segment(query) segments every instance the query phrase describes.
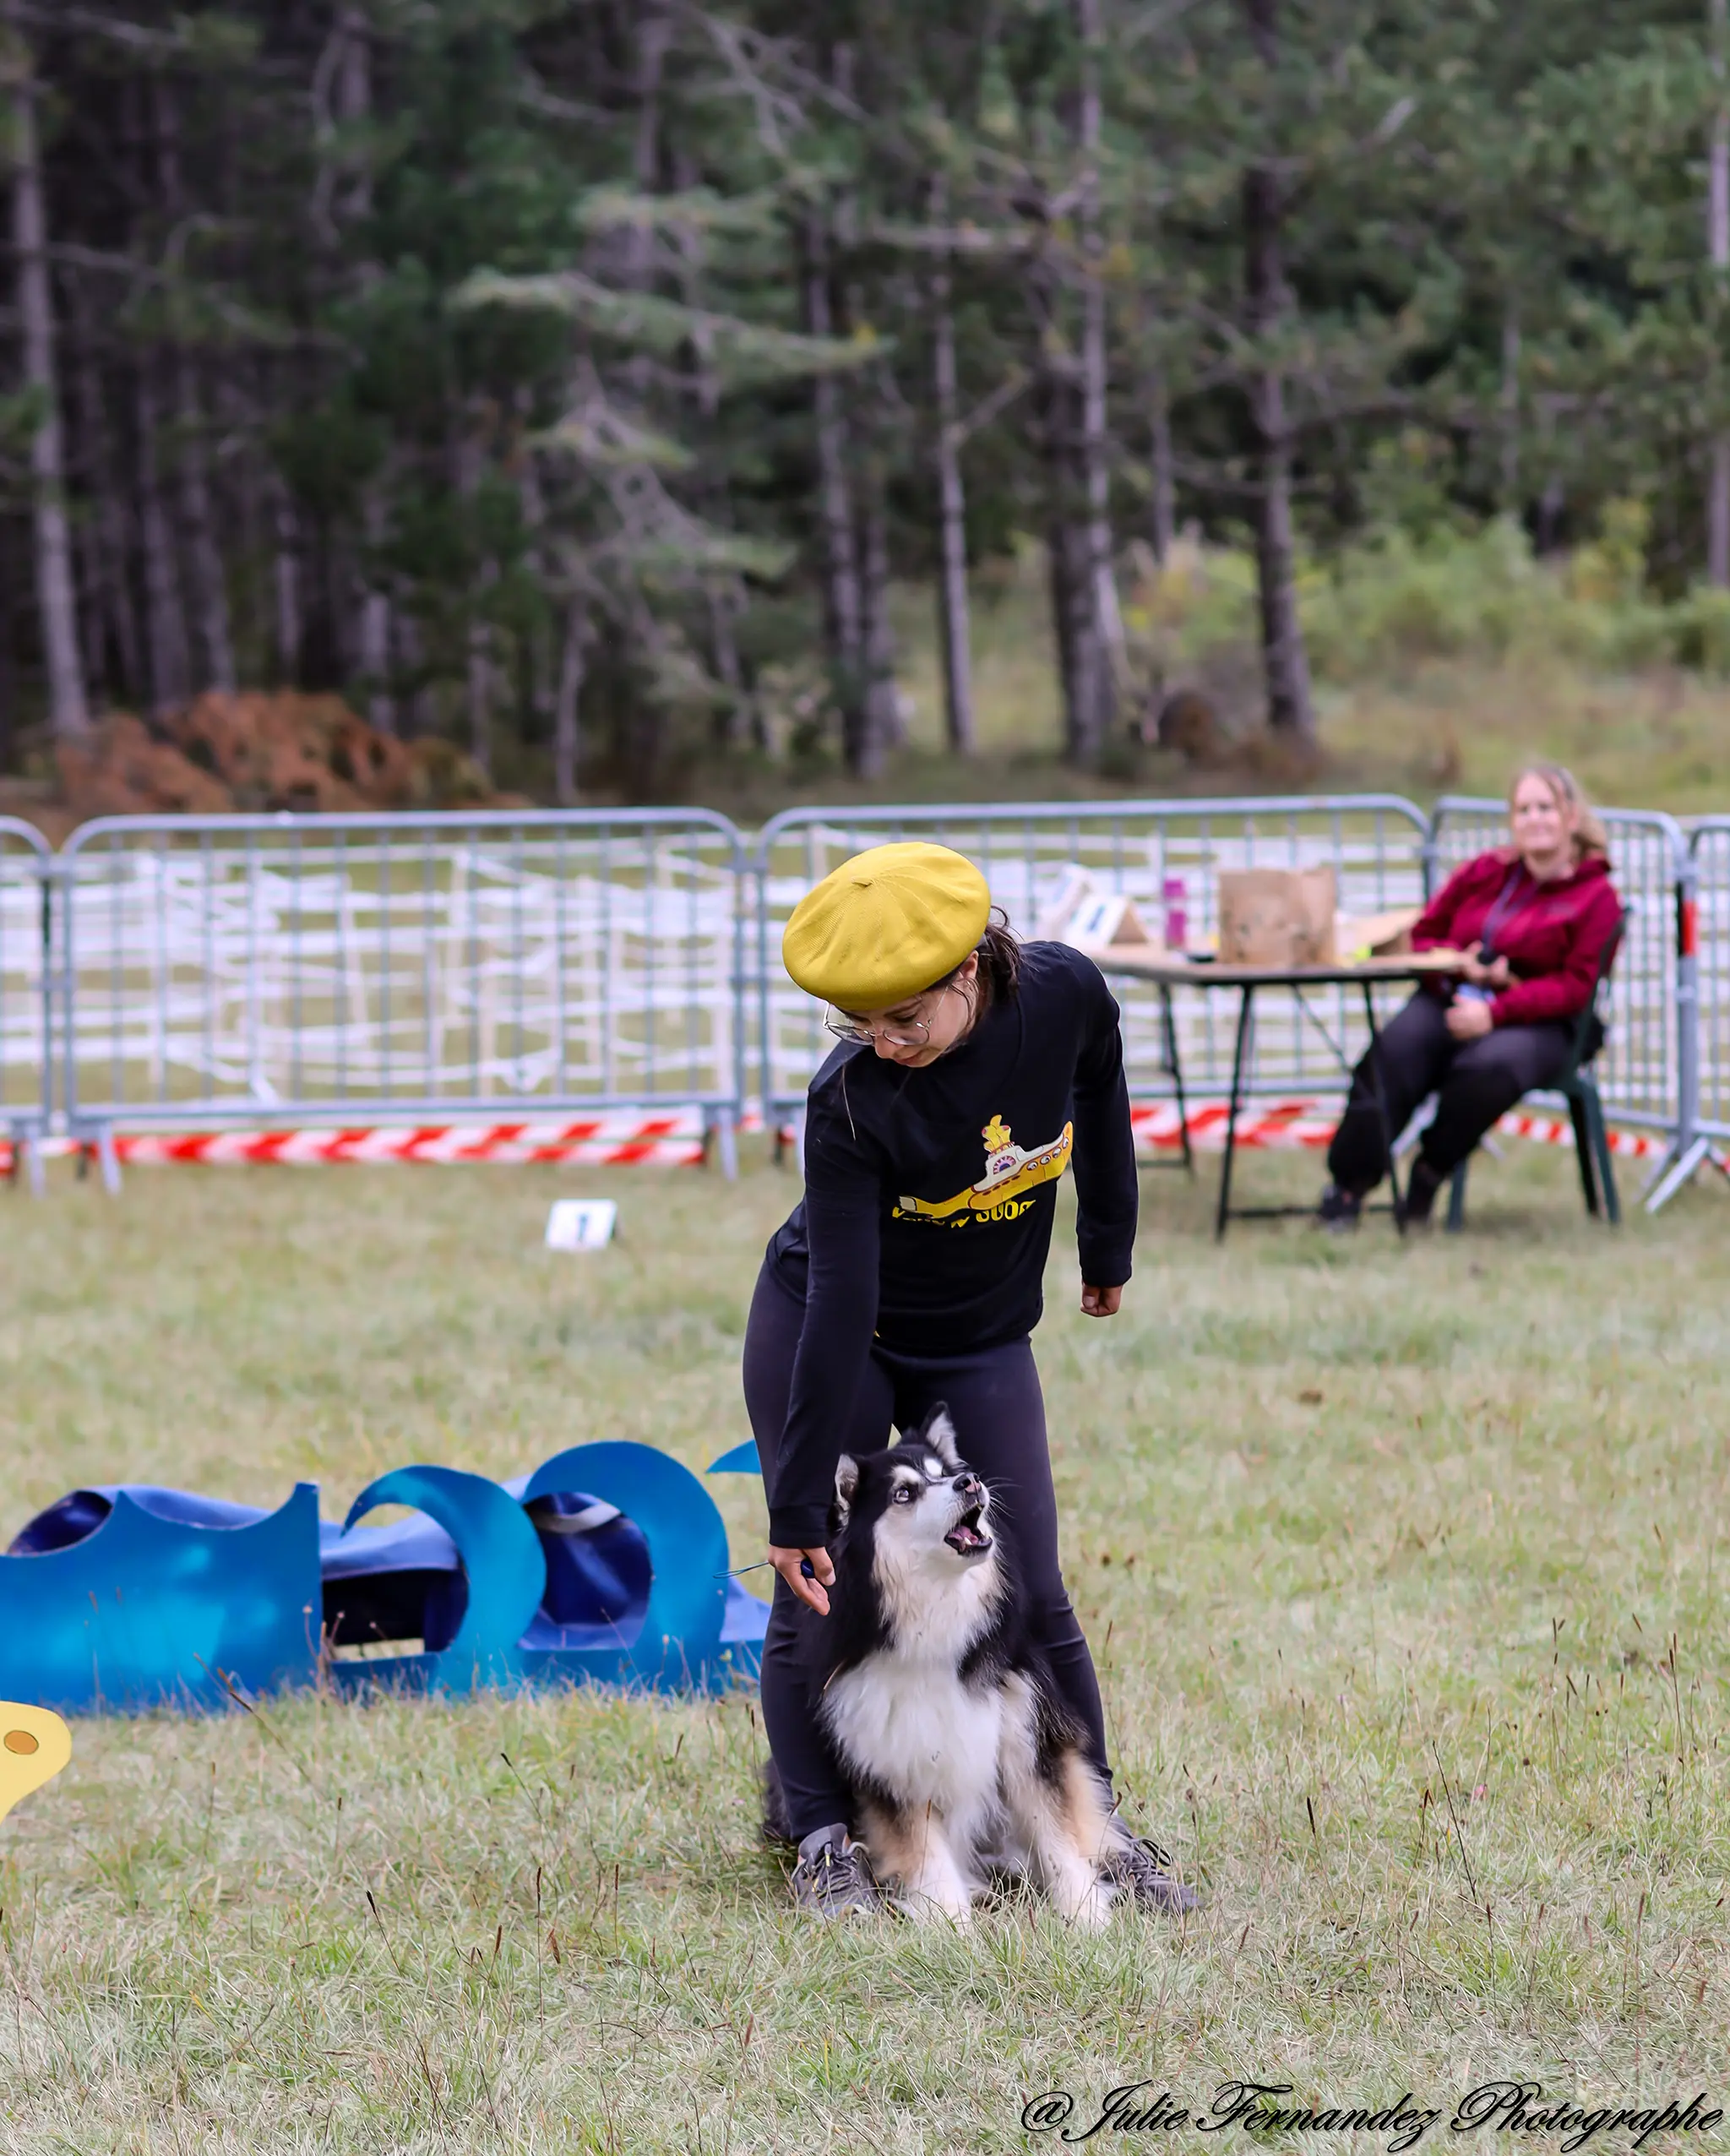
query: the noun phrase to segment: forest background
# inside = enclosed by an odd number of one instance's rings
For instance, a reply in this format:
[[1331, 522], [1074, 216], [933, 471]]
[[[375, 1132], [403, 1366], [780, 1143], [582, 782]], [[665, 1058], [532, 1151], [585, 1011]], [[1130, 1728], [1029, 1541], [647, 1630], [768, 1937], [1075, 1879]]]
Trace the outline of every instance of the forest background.
[[415, 753], [430, 798], [705, 798], [739, 808], [814, 794], [1040, 794], [1329, 782], [1499, 786], [1515, 745], [1562, 749], [1611, 798], [1716, 807], [1730, 715], [1730, 139], [1724, 0], [1434, 5], [1428, 0], [0, 0], [13, 242], [0, 430], [0, 770], [45, 792], [122, 708], [165, 738], [199, 697], [255, 689], [334, 693]]

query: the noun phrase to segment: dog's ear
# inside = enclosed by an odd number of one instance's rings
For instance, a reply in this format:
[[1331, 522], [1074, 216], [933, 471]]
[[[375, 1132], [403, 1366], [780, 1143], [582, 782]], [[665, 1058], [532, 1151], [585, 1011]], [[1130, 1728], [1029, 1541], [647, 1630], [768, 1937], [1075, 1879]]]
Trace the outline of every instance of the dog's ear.
[[859, 1467], [853, 1456], [843, 1452], [838, 1458], [835, 1473], [835, 1496], [831, 1515], [836, 1531], [846, 1526], [859, 1483]]
[[933, 1406], [919, 1435], [937, 1452], [951, 1472], [959, 1472], [963, 1464], [960, 1456], [955, 1427], [945, 1402]]

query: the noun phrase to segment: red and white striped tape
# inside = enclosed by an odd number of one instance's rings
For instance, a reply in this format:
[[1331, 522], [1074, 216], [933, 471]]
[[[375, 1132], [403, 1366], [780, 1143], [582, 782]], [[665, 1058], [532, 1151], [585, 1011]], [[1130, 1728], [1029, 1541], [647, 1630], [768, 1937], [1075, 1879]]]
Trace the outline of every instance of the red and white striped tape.
[[[1311, 1100], [1257, 1102], [1238, 1115], [1236, 1136], [1238, 1147], [1321, 1150], [1330, 1143], [1339, 1118], [1325, 1102]], [[1178, 1150], [1182, 1141], [1176, 1104], [1163, 1102], [1132, 1108], [1131, 1117], [1138, 1146], [1149, 1150]], [[1565, 1118], [1515, 1110], [1499, 1119], [1498, 1135], [1570, 1146], [1575, 1143], [1571, 1122]], [[1205, 1151], [1223, 1149], [1227, 1103], [1222, 1100], [1204, 1102], [1191, 1107], [1187, 1119], [1192, 1148]], [[1657, 1157], [1667, 1150], [1662, 1134], [1612, 1130], [1608, 1135], [1612, 1153], [1632, 1158]]]
[[[1257, 1102], [1237, 1117], [1236, 1143], [1238, 1146], [1264, 1149], [1318, 1149], [1328, 1145], [1339, 1119], [1319, 1102], [1305, 1101]], [[1131, 1119], [1137, 1145], [1146, 1150], [1178, 1150], [1182, 1142], [1182, 1127], [1175, 1102], [1161, 1102], [1131, 1108]], [[1187, 1119], [1191, 1146], [1200, 1151], [1223, 1150], [1227, 1118], [1227, 1102], [1216, 1099], [1191, 1104]]]
[[[1497, 1130], [1509, 1135], [1523, 1137], [1542, 1142], [1572, 1146], [1575, 1141], [1570, 1120], [1565, 1119], [1515, 1111], [1500, 1119]], [[1662, 1134], [1610, 1130], [1606, 1135], [1611, 1152], [1635, 1159], [1656, 1158], [1667, 1152], [1667, 1143]]]
[[[341, 1129], [244, 1130], [174, 1134], [116, 1132], [115, 1150], [122, 1165], [189, 1164], [274, 1164], [299, 1166], [350, 1163], [548, 1163], [680, 1166], [701, 1163], [705, 1155], [702, 1113], [693, 1108], [652, 1116], [614, 1111], [581, 1119], [452, 1125], [380, 1124]], [[62, 1155], [78, 1150], [70, 1139], [46, 1140], [44, 1152]], [[0, 1144], [0, 1168], [10, 1168], [10, 1146]]]
[[[336, 1130], [324, 1128], [161, 1133], [116, 1133], [116, 1152], [123, 1165], [566, 1163], [585, 1165], [695, 1166], [705, 1158], [702, 1111], [686, 1108], [653, 1116], [634, 1111], [610, 1111], [584, 1119], [477, 1124], [376, 1124]], [[1330, 1142], [1338, 1116], [1323, 1101], [1257, 1101], [1238, 1116], [1236, 1143], [1242, 1148], [1319, 1151]], [[1176, 1104], [1163, 1102], [1131, 1108], [1137, 1146], [1148, 1151], [1176, 1151], [1182, 1141]], [[1519, 1111], [1503, 1117], [1496, 1128], [1501, 1135], [1559, 1145], [1573, 1144], [1572, 1124], [1564, 1118]], [[1224, 1100], [1205, 1100], [1191, 1105], [1187, 1119], [1191, 1145], [1202, 1152], [1222, 1149], [1227, 1111]], [[1661, 1135], [1613, 1130], [1608, 1136], [1613, 1152], [1633, 1159], [1656, 1157], [1666, 1149]], [[46, 1156], [65, 1156], [79, 1150], [72, 1140], [57, 1136], [42, 1145]], [[0, 1140], [0, 1174], [11, 1169], [11, 1146]], [[762, 1130], [761, 1116], [747, 1115], [742, 1130]]]

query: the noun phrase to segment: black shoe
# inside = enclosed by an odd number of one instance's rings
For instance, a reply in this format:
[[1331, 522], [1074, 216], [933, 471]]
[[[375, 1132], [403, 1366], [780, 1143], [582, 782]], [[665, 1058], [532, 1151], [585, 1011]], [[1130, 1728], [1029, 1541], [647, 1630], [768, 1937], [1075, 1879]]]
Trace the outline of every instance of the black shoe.
[[1331, 1183], [1323, 1191], [1314, 1217], [1316, 1223], [1330, 1233], [1349, 1233], [1358, 1227], [1361, 1219], [1363, 1195], [1345, 1190]]
[[1421, 1158], [1413, 1165], [1404, 1200], [1404, 1216], [1406, 1225], [1426, 1228], [1431, 1225], [1434, 1200], [1444, 1180]]
[[1183, 1914], [1200, 1907], [1196, 1892], [1172, 1876], [1176, 1870], [1170, 1854], [1149, 1838], [1124, 1835], [1108, 1850], [1100, 1869], [1103, 1878], [1127, 1890], [1138, 1905], [1171, 1914]]

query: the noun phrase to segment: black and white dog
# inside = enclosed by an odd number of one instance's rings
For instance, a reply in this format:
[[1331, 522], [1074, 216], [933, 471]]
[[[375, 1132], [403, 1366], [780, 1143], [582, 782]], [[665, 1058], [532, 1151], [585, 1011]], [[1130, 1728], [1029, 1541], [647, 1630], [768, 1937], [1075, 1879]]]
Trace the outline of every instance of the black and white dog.
[[1085, 1750], [1085, 1736], [1026, 1630], [1012, 1554], [992, 1526], [990, 1491], [960, 1456], [948, 1409], [939, 1404], [920, 1427], [884, 1451], [839, 1461], [829, 1544], [836, 1573], [829, 1620], [820, 1625], [819, 1712], [853, 1788], [858, 1831], [879, 1877], [896, 1881], [900, 1903], [919, 1917], [940, 1914], [966, 1926], [987, 1857], [1033, 1877], [1067, 1918], [1092, 1930], [1106, 1924], [1115, 1892], [1101, 1868], [1125, 1832], [1113, 1816], [1107, 1788]]

